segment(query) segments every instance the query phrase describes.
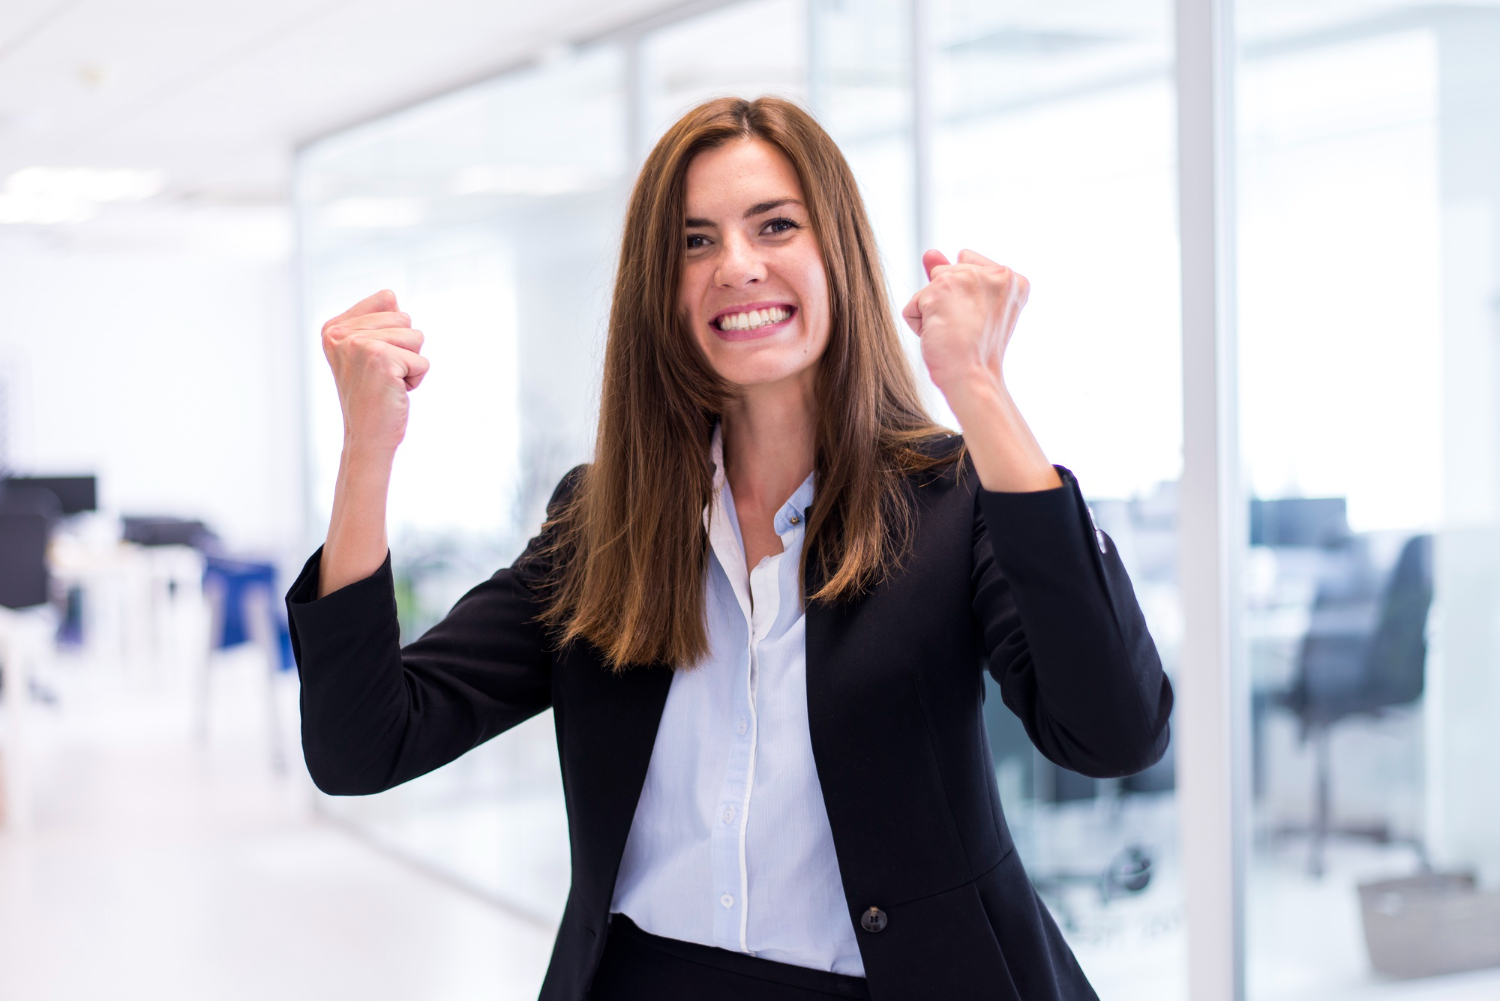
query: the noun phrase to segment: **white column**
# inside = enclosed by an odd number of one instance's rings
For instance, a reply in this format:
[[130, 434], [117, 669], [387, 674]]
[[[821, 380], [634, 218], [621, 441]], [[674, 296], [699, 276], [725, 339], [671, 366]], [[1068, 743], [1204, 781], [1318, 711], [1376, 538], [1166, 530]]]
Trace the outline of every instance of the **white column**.
[[1189, 961], [1189, 996], [1195, 1001], [1233, 1001], [1243, 996], [1243, 815], [1247, 700], [1238, 693], [1243, 673], [1237, 671], [1239, 554], [1244, 544], [1245, 503], [1240, 484], [1237, 433], [1233, 228], [1233, 0], [1176, 0], [1176, 30], [1183, 377], [1184, 460], [1179, 528], [1181, 590], [1185, 620], [1175, 726]]
[[643, 62], [643, 51], [644, 43], [642, 34], [637, 32], [625, 36], [622, 41], [625, 57], [624, 71], [627, 156], [627, 170], [632, 183], [648, 152], [648, 97]]
[[[910, 30], [910, 83], [912, 104], [913, 234], [918, 256], [933, 247], [932, 151], [934, 116], [932, 78], [933, 62], [930, 3], [926, 0], [909, 0]], [[916, 263], [915, 287], [919, 288], [926, 284], [926, 276], [919, 258]]]

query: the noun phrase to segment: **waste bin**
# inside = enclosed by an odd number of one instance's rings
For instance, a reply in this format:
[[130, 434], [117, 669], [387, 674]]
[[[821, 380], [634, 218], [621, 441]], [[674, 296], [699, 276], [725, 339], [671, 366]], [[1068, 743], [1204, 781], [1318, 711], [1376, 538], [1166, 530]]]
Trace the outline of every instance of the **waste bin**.
[[1359, 885], [1366, 942], [1373, 967], [1380, 972], [1398, 978], [1416, 978], [1500, 965], [1500, 891], [1479, 892], [1472, 872], [1426, 873], [1412, 877]]

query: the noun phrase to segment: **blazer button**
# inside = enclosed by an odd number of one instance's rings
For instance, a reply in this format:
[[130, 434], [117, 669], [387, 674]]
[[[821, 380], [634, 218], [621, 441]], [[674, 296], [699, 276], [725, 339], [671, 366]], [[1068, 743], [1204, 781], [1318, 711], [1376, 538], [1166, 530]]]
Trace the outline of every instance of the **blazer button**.
[[861, 915], [861, 925], [867, 932], [878, 933], [885, 928], [888, 922], [887, 914], [879, 908], [872, 906]]

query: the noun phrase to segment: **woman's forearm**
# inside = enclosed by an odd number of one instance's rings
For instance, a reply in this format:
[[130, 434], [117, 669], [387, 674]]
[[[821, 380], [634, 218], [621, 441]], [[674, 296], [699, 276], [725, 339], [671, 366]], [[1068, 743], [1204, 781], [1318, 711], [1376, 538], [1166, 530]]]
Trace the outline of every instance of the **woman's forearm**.
[[1018, 493], [1052, 489], [1063, 485], [1060, 477], [1047, 458], [1003, 383], [990, 372], [982, 371], [973, 378], [948, 389], [947, 400], [962, 428], [966, 446], [984, 488], [991, 491]]
[[394, 456], [394, 450], [347, 440], [341, 457], [328, 533], [320, 565], [319, 598], [371, 575], [384, 563], [388, 550], [386, 527], [387, 496]]

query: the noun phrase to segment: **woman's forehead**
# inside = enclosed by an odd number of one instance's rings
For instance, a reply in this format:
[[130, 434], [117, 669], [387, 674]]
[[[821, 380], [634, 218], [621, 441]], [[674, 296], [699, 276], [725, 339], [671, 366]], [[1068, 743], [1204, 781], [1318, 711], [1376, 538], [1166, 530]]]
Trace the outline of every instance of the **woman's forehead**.
[[705, 218], [730, 216], [738, 218], [756, 206], [783, 202], [788, 199], [803, 203], [803, 193], [795, 168], [782, 152], [764, 141], [752, 138], [731, 141], [698, 154], [689, 165], [686, 177], [687, 216]]

